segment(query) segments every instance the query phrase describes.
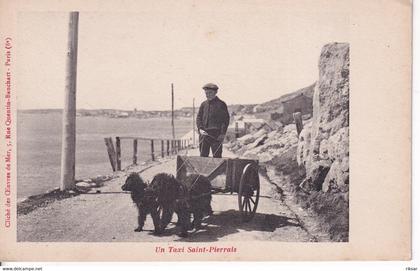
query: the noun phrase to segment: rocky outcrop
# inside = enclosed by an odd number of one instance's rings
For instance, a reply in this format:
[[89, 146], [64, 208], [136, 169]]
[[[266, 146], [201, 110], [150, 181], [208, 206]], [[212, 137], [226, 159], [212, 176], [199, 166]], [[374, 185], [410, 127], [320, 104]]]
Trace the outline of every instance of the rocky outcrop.
[[273, 170], [277, 176], [276, 185], [286, 192], [301, 206], [305, 209], [310, 209], [320, 220], [324, 231], [329, 233], [331, 240], [338, 241], [348, 241], [349, 214], [348, 210], [349, 172], [349, 43], [330, 43], [323, 47], [319, 61], [319, 79], [313, 87], [312, 119], [303, 119], [304, 128], [298, 136], [295, 124], [289, 124], [271, 131], [261, 129], [229, 143], [230, 149], [240, 156], [259, 160], [259, 162], [267, 168]]
[[345, 43], [332, 43], [324, 46], [322, 50], [319, 62], [319, 79], [315, 87], [313, 101], [313, 117], [311, 126], [306, 126], [300, 135], [297, 151], [297, 159], [298, 163], [305, 166], [306, 170], [306, 180], [314, 190], [321, 190], [325, 192], [348, 192], [349, 178], [349, 44]]
[[293, 147], [293, 153], [296, 153], [295, 149], [296, 149], [298, 139], [295, 125], [291, 124], [270, 132], [262, 128], [254, 133], [246, 135], [228, 144], [229, 149], [244, 158], [257, 159], [262, 163], [270, 162], [290, 151]]

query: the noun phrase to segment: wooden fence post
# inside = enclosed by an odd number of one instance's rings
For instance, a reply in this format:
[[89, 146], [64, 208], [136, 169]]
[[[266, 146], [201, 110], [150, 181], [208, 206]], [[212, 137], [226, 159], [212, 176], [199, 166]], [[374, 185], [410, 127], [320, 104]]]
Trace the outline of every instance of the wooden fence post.
[[139, 140], [135, 139], [133, 141], [133, 165], [137, 165], [137, 151], [138, 141]]
[[171, 155], [170, 154], [170, 145], [169, 140], [166, 141], [167, 145], [167, 156]]
[[116, 137], [116, 158], [117, 170], [121, 170], [121, 146], [120, 137]]
[[116, 166], [115, 164], [116, 160], [115, 155], [115, 151], [113, 146], [112, 139], [110, 138], [104, 138], [105, 143], [107, 148], [107, 151], [111, 165], [113, 171], [115, 172], [116, 170]]
[[296, 124], [297, 131], [297, 135], [299, 136], [303, 128], [302, 116], [301, 112], [295, 112], [297, 113], [293, 113], [293, 118]]
[[173, 144], [172, 149], [173, 154], [176, 154], [176, 140], [173, 140]]
[[113, 161], [116, 171], [117, 169], [117, 162], [116, 147], [114, 147], [113, 140], [113, 138], [111, 137], [109, 137], [109, 140], [111, 147], [113, 155]]
[[174, 154], [175, 152], [175, 141], [173, 140], [171, 140], [171, 153]]
[[152, 161], [155, 161], [154, 148], [154, 141], [152, 138], [151, 143], [151, 155]]
[[164, 140], [161, 140], [161, 155], [163, 159], [164, 156]]

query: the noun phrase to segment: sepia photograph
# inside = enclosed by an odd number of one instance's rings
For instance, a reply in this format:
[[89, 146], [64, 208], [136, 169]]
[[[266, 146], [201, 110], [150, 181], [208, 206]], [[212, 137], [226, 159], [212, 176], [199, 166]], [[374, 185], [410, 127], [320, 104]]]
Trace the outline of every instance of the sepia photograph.
[[19, 76], [17, 132], [17, 184], [18, 202], [17, 241], [22, 242], [209, 242], [226, 241], [347, 242], [349, 234], [349, 93], [350, 44], [342, 40], [331, 40], [320, 32], [301, 40], [306, 33], [281, 35], [281, 31], [273, 33], [270, 28], [286, 29], [291, 26], [281, 21], [264, 29], [253, 28], [253, 20], [262, 19], [256, 13], [246, 21], [215, 20], [203, 12], [187, 12], [190, 16], [184, 19], [168, 14], [161, 15], [137, 13], [118, 14], [73, 12], [67, 13], [20, 13], [18, 17], [20, 62], [25, 63]]

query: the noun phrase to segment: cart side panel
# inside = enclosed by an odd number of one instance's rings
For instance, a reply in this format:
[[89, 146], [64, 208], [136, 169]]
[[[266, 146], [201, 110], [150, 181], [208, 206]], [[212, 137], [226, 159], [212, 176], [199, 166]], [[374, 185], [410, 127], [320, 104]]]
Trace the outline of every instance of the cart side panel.
[[226, 183], [227, 159], [219, 158], [196, 157], [194, 156], [177, 156], [177, 178], [182, 181], [189, 175], [194, 174], [198, 174], [206, 176], [210, 181], [213, 188], [221, 190], [226, 190]]
[[179, 158], [187, 169], [188, 173], [202, 174], [203, 175], [208, 176], [227, 159], [221, 158], [200, 157], [198, 156], [178, 156]]
[[259, 167], [258, 164], [258, 160], [244, 159], [231, 159], [233, 165], [231, 167], [232, 173], [230, 173], [230, 175], [232, 179], [226, 181], [229, 182], [232, 184], [232, 191], [235, 192], [239, 192], [239, 190], [240, 180], [243, 173], [244, 168], [247, 164], [251, 163], [252, 167], [258, 172]]
[[233, 161], [232, 159], [228, 159], [226, 162], [226, 192], [233, 192], [233, 189], [235, 185], [235, 179], [233, 175], [234, 171], [233, 167], [234, 165]]

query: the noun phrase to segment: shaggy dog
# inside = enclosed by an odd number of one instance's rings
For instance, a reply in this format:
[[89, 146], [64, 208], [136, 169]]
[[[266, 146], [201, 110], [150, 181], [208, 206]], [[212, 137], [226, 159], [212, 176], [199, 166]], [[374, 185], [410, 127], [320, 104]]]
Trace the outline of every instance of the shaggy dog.
[[158, 203], [162, 208], [162, 217], [160, 223], [160, 229], [163, 231], [170, 222], [174, 211], [178, 216], [178, 223], [181, 228], [180, 236], [183, 237], [187, 236], [187, 232], [191, 227], [190, 218], [191, 212], [194, 217], [193, 223], [193, 227], [197, 229], [201, 228], [201, 222], [204, 215], [212, 213], [211, 206], [211, 185], [208, 179], [204, 176], [195, 174], [187, 176], [183, 181], [179, 181], [172, 175], [164, 173], [160, 173], [155, 176], [149, 186], [156, 194]]
[[189, 206], [189, 212], [192, 213], [194, 218], [193, 223], [193, 227], [197, 230], [201, 228], [201, 224], [202, 220], [205, 215], [211, 215], [213, 212], [211, 206], [211, 198], [212, 200], [211, 191], [212, 187], [210, 182], [204, 175], [193, 174], [188, 176], [183, 180], [183, 184], [189, 189], [189, 198], [188, 202]]
[[154, 227], [154, 233], [157, 234], [161, 233], [159, 216], [158, 211], [159, 204], [157, 198], [155, 194], [152, 190], [148, 188], [146, 183], [143, 180], [137, 173], [131, 173], [126, 180], [124, 185], [120, 188], [124, 191], [130, 191], [132, 200], [136, 204], [138, 211], [138, 226], [134, 231], [139, 232], [143, 230], [144, 223], [146, 219], [147, 214], [150, 214], [152, 216]]

